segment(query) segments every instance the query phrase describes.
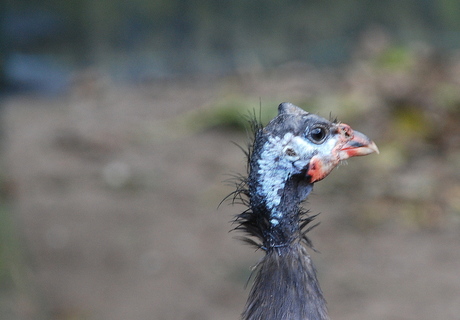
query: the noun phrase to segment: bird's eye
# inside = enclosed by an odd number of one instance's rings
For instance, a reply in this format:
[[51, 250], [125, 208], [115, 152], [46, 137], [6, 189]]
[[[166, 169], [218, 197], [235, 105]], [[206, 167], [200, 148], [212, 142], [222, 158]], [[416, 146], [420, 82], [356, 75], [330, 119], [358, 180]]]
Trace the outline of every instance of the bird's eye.
[[323, 143], [328, 133], [328, 131], [325, 127], [321, 126], [315, 126], [317, 127], [314, 127], [309, 131], [308, 138], [313, 142], [318, 144]]

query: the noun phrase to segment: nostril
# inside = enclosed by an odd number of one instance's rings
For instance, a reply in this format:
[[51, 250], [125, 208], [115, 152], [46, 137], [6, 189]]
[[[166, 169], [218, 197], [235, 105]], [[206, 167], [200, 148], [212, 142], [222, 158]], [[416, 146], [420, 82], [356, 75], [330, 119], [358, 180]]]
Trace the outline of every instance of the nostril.
[[342, 135], [347, 138], [349, 138], [353, 137], [353, 131], [350, 126], [345, 124], [342, 124], [339, 126], [339, 130]]

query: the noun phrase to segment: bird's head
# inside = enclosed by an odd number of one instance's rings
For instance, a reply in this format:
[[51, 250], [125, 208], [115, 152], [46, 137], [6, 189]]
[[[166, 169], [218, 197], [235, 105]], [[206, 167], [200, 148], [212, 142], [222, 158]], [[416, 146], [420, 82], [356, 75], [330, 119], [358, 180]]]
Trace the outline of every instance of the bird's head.
[[256, 158], [256, 169], [260, 184], [259, 194], [263, 196], [269, 202], [273, 202], [269, 207], [276, 207], [281, 200], [281, 189], [284, 189], [286, 181], [291, 177], [295, 177], [308, 185], [323, 179], [343, 160], [356, 156], [364, 156], [378, 151], [376, 144], [363, 134], [352, 129], [346, 124], [330, 121], [314, 114], [309, 113], [290, 103], [282, 103], [279, 107], [279, 113], [260, 133], [262, 143], [257, 144], [260, 149]]

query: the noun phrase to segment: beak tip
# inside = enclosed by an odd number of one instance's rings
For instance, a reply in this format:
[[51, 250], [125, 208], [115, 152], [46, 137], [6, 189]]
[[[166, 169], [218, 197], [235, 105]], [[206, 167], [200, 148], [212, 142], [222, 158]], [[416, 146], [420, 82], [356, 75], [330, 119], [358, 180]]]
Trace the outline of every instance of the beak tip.
[[376, 144], [366, 136], [359, 132], [355, 131], [353, 139], [347, 142], [347, 143], [342, 149], [343, 153], [341, 157], [343, 157], [342, 160], [357, 156], [363, 156], [368, 155], [373, 153], [380, 154], [379, 150]]
[[374, 152], [378, 154], [380, 153], [378, 148], [376, 144], [372, 141], [371, 141], [368, 146], [368, 148], [369, 148], [374, 151]]

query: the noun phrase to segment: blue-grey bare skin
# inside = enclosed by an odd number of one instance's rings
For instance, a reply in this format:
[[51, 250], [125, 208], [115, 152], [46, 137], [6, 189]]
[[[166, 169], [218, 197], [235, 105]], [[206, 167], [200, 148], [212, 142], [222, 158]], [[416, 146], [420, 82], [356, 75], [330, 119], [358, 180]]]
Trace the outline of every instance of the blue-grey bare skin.
[[245, 241], [264, 250], [266, 254], [257, 267], [257, 272], [242, 318], [248, 320], [328, 320], [326, 304], [316, 276], [316, 271], [306, 249], [312, 245], [306, 235], [315, 216], [310, 216], [301, 208], [301, 204], [312, 190], [314, 182], [321, 180], [341, 161], [353, 156], [369, 154], [378, 150], [374, 143], [362, 134], [354, 131], [347, 125], [328, 120], [305, 111], [289, 103], [283, 103], [278, 107], [279, 113], [264, 129], [259, 123], [254, 122], [255, 138], [248, 152], [248, 177], [242, 179], [233, 195], [247, 205], [248, 209], [236, 217], [237, 230], [241, 230], [248, 235]]

